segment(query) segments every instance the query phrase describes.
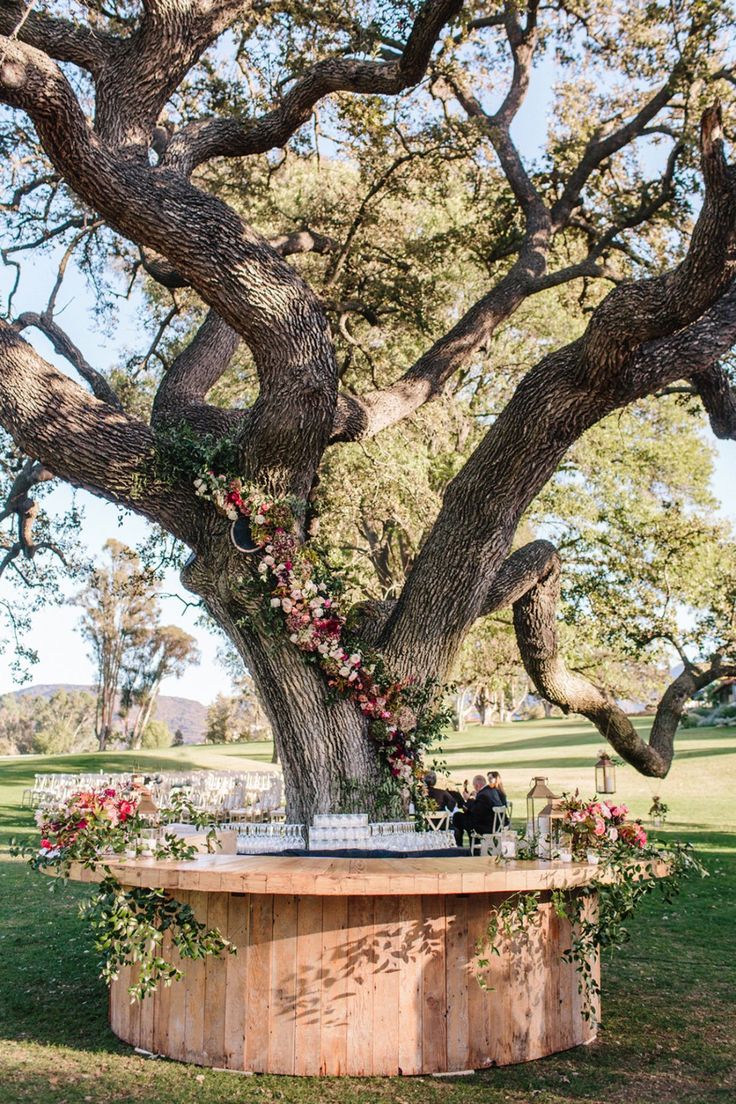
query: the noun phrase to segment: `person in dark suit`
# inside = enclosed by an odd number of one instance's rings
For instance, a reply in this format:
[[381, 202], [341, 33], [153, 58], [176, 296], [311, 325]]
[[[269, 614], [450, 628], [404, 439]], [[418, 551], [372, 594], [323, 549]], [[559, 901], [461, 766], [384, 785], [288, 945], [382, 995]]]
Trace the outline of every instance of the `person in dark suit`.
[[449, 791], [437, 787], [437, 774], [433, 771], [428, 771], [423, 778], [429, 799], [435, 804], [437, 811], [441, 812], [448, 811], [452, 812], [456, 808], [456, 803]]
[[454, 813], [453, 824], [457, 846], [463, 846], [464, 833], [490, 834], [494, 831], [495, 823], [494, 808], [505, 807], [498, 790], [488, 785], [485, 775], [480, 774], [473, 777], [473, 786], [475, 793], [475, 798], [469, 804], [467, 811]]

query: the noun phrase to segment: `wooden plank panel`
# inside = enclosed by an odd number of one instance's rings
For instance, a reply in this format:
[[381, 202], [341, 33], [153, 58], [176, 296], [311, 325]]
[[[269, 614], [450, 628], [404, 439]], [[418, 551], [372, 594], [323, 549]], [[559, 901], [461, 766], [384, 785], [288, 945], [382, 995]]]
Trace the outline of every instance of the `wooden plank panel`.
[[256, 1072], [266, 1072], [268, 1068], [270, 1001], [270, 977], [274, 898], [270, 895], [253, 894], [250, 898], [249, 940], [247, 974], [248, 997], [246, 1019], [246, 1044], [245, 1049], [247, 1068]]
[[[495, 1058], [492, 1050], [491, 1037], [491, 1027], [492, 1007], [495, 997], [493, 992], [489, 992], [482, 987], [477, 978], [480, 972], [477, 962], [478, 957], [488, 957], [476, 954], [476, 942], [484, 939], [488, 921], [488, 897], [484, 894], [474, 894], [468, 898], [468, 950], [469, 954], [468, 987], [468, 1068], [478, 1069], [490, 1067]], [[486, 975], [484, 971], [481, 976], [486, 980]]]
[[[220, 1067], [225, 1066], [225, 1013], [227, 966], [225, 956], [208, 956], [205, 962], [205, 1008], [203, 1042], [203, 1059], [205, 1064]], [[221, 893], [208, 894], [207, 924], [209, 928], [217, 929], [226, 937], [228, 926], [228, 913], [229, 895]]]
[[347, 1018], [346, 1053], [346, 1074], [355, 1076], [369, 1075], [373, 1067], [373, 986], [372, 977], [375, 957], [374, 934], [374, 898], [362, 896], [348, 898], [348, 928], [346, 942], [346, 1014]]
[[322, 959], [322, 922], [323, 898], [312, 895], [298, 897], [298, 911], [297, 984], [295, 1038], [295, 1074], [306, 1076], [313, 1076], [319, 1074], [320, 1044], [320, 1006], [322, 991], [323, 968]]
[[[154, 1053], [166, 1055], [168, 1046], [168, 1031], [172, 989], [171, 985], [159, 984], [154, 997], [154, 1021], [150, 1048]], [[162, 943], [162, 957], [168, 962], [172, 962], [172, 951], [173, 947], [171, 935], [168, 930], [164, 935]]]
[[527, 1037], [526, 1060], [545, 1055], [545, 1013], [548, 976], [547, 977], [549, 926], [551, 905], [547, 903], [540, 903], [536, 924], [530, 927], [525, 943], [528, 960], [528, 968], [526, 980], [529, 1003], [527, 1018]]
[[111, 1028], [118, 1037], [124, 1041], [129, 1041], [130, 1002], [131, 998], [127, 991], [131, 981], [131, 968], [125, 966], [120, 968], [118, 978], [114, 983], [111, 992]]
[[[489, 988], [490, 1032], [490, 1048], [494, 1059], [500, 1066], [512, 1062], [511, 1034], [513, 1029], [511, 987], [513, 950], [511, 941], [500, 935], [497, 940], [499, 955], [492, 954], [488, 946], [485, 956], [489, 961], [489, 966], [486, 972], [486, 981]], [[504, 899], [503, 895], [493, 894], [487, 898], [488, 913], [498, 908]]]
[[[160, 1030], [158, 1034], [160, 1052], [183, 1061], [185, 1054], [186, 996], [187, 978], [187, 971], [190, 964], [189, 960], [181, 960], [176, 950], [171, 946], [171, 959], [183, 973], [182, 980], [173, 983], [169, 990], [168, 1007], [168, 1022]], [[176, 899], [185, 904], [190, 903], [190, 895], [187, 891], [177, 890]]]
[[[157, 997], [157, 991], [154, 994], [147, 996], [139, 1003], [140, 1007], [139, 1018], [139, 1047], [150, 1052], [154, 1052], [154, 1038], [155, 1008]], [[159, 990], [163, 988], [163, 985], [159, 985]]]
[[547, 907], [546, 926], [546, 940], [543, 947], [544, 963], [543, 1033], [541, 1039], [542, 1053], [547, 1054], [555, 1048], [555, 1041], [559, 1035], [560, 1010], [559, 1005], [559, 972], [560, 966], [558, 946], [559, 942], [559, 919], [550, 903]]
[[382, 896], [374, 898], [374, 948], [375, 952], [373, 974], [373, 1073], [378, 1076], [398, 1074], [399, 1065], [399, 1040], [400, 1034], [399, 1015], [400, 961], [397, 952], [397, 943], [400, 929], [399, 920], [399, 899], [389, 896]]
[[447, 1069], [457, 1071], [469, 1068], [468, 977], [469, 970], [467, 897], [459, 895], [445, 898], [447, 907], [446, 920], [446, 1012], [447, 1034]]
[[[132, 1000], [128, 994], [127, 998], [129, 1002], [127, 1018], [127, 1031], [126, 1036], [127, 1040], [132, 1046], [136, 1047], [140, 1046], [141, 1002], [138, 1000]], [[129, 984], [135, 984], [138, 979], [138, 968], [134, 966], [130, 968]]]
[[273, 935], [270, 990], [271, 995], [270, 1016], [269, 1065], [270, 1072], [289, 1074], [294, 1072], [296, 990], [296, 956], [298, 909], [296, 896], [281, 895], [273, 897]]
[[345, 1074], [347, 1059], [347, 993], [346, 932], [348, 920], [348, 897], [331, 896], [323, 901], [322, 932], [321, 1020], [320, 1029], [320, 1073], [337, 1076]]
[[228, 957], [226, 963], [226, 988], [224, 1038], [225, 1064], [227, 1068], [243, 1070], [247, 1069], [245, 1049], [248, 993], [247, 983], [250, 896], [228, 895], [228, 938], [236, 945], [237, 953]]
[[446, 994], [445, 940], [446, 936], [445, 901], [444, 896], [423, 896], [422, 903], [424, 926], [425, 962], [423, 981], [423, 1023], [422, 1027], [423, 1065], [425, 1072], [439, 1072], [447, 1069]]
[[[184, 1053], [186, 1060], [196, 1062], [201, 1061], [204, 1042], [205, 980], [205, 969], [203, 961], [186, 959], [182, 965], [186, 975], [185, 998]], [[207, 894], [191, 891], [189, 902], [198, 920], [206, 923], [207, 915]]]
[[400, 971], [399, 988], [399, 1070], [406, 1075], [418, 1074], [422, 1071], [423, 992], [424, 948], [424, 928], [421, 896], [413, 895], [399, 898], [400, 951], [399, 960]]
[[[574, 964], [563, 962], [560, 958], [558, 974], [558, 988], [560, 1015], [557, 1028], [555, 1049], [563, 1050], [574, 1046], [577, 1041], [576, 1034], [573, 1024], [574, 1009], [576, 1005], [578, 986], [578, 974]], [[571, 946], [572, 935], [570, 923], [566, 920], [558, 919], [558, 935], [557, 939], [558, 949], [560, 955]]]

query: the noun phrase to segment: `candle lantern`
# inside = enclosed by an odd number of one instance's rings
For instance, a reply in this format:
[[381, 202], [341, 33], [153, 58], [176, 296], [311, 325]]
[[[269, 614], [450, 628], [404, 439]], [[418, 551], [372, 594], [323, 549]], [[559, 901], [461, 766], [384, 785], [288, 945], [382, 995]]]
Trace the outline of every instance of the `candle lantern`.
[[615, 765], [610, 755], [607, 751], [603, 750], [599, 752], [599, 757], [595, 767], [595, 790], [597, 794], [614, 794], [616, 791], [616, 776]]
[[565, 814], [562, 808], [562, 799], [555, 797], [543, 808], [539, 814], [540, 831], [548, 835], [550, 858], [562, 849], [563, 825]]
[[527, 811], [527, 835], [539, 836], [540, 832], [540, 816], [544, 815], [545, 807], [558, 797], [547, 786], [547, 777], [535, 776], [532, 780], [531, 787], [526, 799]]

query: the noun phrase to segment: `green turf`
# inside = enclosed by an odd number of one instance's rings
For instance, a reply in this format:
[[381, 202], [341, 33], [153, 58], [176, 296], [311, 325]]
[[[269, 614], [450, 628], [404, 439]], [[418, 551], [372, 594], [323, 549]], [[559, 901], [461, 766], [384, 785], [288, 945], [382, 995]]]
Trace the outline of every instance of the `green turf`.
[[[736, 1004], [733, 963], [736, 959], [736, 814], [732, 808], [736, 770], [736, 731], [702, 729], [680, 733], [677, 760], [666, 782], [656, 784], [620, 767], [618, 799], [628, 801], [637, 815], [645, 814], [654, 791], [671, 805], [671, 834], [694, 839], [712, 876], [695, 884], [672, 906], [648, 903], [632, 926], [633, 940], [613, 962], [604, 962], [604, 1024], [595, 1044], [536, 1062], [459, 1079], [317, 1080], [223, 1074], [170, 1062], [141, 1058], [114, 1038], [107, 1027], [104, 988], [96, 977], [95, 956], [75, 908], [85, 889], [74, 885], [61, 895], [49, 893], [47, 882], [4, 854], [0, 863], [0, 1104], [79, 1104], [92, 1101], [204, 1104], [285, 1100], [300, 1104], [353, 1104], [574, 1104], [731, 1104], [736, 1097]], [[514, 803], [521, 802], [532, 773], [545, 773], [553, 787], [592, 790], [592, 767], [601, 738], [585, 723], [556, 720], [470, 730], [450, 737], [447, 758], [456, 779], [470, 778], [476, 769], [500, 769]], [[269, 745], [175, 748], [165, 751], [0, 760], [0, 839], [31, 828], [31, 815], [18, 809], [22, 792], [38, 770], [124, 769], [132, 763], [145, 769], [236, 766], [241, 757], [270, 760]]]

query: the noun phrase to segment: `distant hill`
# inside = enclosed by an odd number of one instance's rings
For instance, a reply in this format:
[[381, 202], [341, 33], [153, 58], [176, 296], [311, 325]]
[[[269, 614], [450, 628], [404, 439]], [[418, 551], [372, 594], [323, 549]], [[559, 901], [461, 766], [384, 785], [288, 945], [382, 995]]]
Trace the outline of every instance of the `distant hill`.
[[[203, 743], [206, 729], [207, 707], [197, 700], [171, 696], [161, 695], [156, 702], [155, 718], [166, 723], [173, 734], [179, 728], [186, 744]], [[57, 691], [78, 692], [85, 691], [94, 695], [96, 689], [91, 685], [69, 684], [40, 684], [9, 692], [7, 696], [51, 698]]]

